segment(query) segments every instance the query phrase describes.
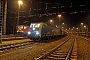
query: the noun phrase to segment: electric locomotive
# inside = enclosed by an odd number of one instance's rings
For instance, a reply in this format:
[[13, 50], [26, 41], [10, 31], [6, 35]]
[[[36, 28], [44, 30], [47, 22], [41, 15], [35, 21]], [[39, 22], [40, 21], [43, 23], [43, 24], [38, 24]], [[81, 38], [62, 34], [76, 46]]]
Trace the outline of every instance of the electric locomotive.
[[17, 33], [20, 35], [27, 35], [29, 27], [29, 26], [22, 25], [18, 25], [17, 29]]
[[41, 22], [37, 23], [32, 23], [31, 22], [30, 27], [28, 31], [28, 35], [30, 38], [30, 39], [35, 41], [35, 40], [39, 41], [44, 38], [50, 38], [55, 37], [60, 35], [60, 29], [59, 28], [50, 26], [45, 23]]

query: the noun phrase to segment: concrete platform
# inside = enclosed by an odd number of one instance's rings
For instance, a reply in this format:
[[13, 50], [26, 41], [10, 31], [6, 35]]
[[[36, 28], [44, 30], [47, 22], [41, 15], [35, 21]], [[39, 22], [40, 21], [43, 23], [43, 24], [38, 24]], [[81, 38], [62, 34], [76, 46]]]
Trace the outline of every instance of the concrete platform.
[[2, 43], [0, 43], [0, 46], [13, 44], [18, 43], [20, 43], [29, 41], [31, 40], [27, 37], [21, 36], [10, 36], [6, 35], [8, 36], [3, 36], [2, 39]]
[[12, 44], [25, 42], [30, 41], [30, 39], [24, 39], [20, 40], [16, 40], [6, 41], [2, 41], [2, 44], [1, 42], [0, 46], [8, 45]]

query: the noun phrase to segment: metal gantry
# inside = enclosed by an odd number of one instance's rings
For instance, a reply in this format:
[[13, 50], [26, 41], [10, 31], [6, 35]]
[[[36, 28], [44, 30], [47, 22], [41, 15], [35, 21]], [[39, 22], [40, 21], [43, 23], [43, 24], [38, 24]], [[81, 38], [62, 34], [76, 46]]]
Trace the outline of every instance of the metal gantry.
[[2, 43], [2, 29], [3, 23], [2, 25], [3, 21], [3, 4], [4, 0], [0, 0], [0, 43]]

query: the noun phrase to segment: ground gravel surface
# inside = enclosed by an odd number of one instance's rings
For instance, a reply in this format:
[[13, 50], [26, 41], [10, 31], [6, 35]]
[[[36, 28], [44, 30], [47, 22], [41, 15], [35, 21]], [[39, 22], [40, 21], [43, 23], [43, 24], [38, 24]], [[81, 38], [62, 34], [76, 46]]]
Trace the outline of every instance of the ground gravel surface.
[[33, 46], [22, 49], [16, 50], [15, 52], [15, 50], [11, 52], [4, 54], [0, 55], [0, 59], [3, 60], [36, 60], [34, 59], [42, 55], [47, 52], [51, 49], [55, 47], [65, 40], [66, 40], [67, 36], [66, 38], [59, 39], [56, 41], [47, 42], [45, 43], [46, 42], [37, 43], [34, 45]]
[[77, 53], [77, 59], [80, 60], [90, 60], [90, 41], [88, 41], [80, 37], [78, 37], [77, 40], [77, 51], [78, 55]]

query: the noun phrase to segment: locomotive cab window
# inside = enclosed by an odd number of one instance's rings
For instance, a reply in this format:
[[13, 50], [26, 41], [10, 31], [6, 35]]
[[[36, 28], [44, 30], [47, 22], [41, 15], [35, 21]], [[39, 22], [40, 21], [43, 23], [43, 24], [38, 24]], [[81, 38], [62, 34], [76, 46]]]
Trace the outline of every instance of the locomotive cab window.
[[18, 26], [18, 28], [23, 28], [23, 26]]
[[30, 28], [39, 28], [40, 26], [40, 24], [32, 24], [31, 23]]

